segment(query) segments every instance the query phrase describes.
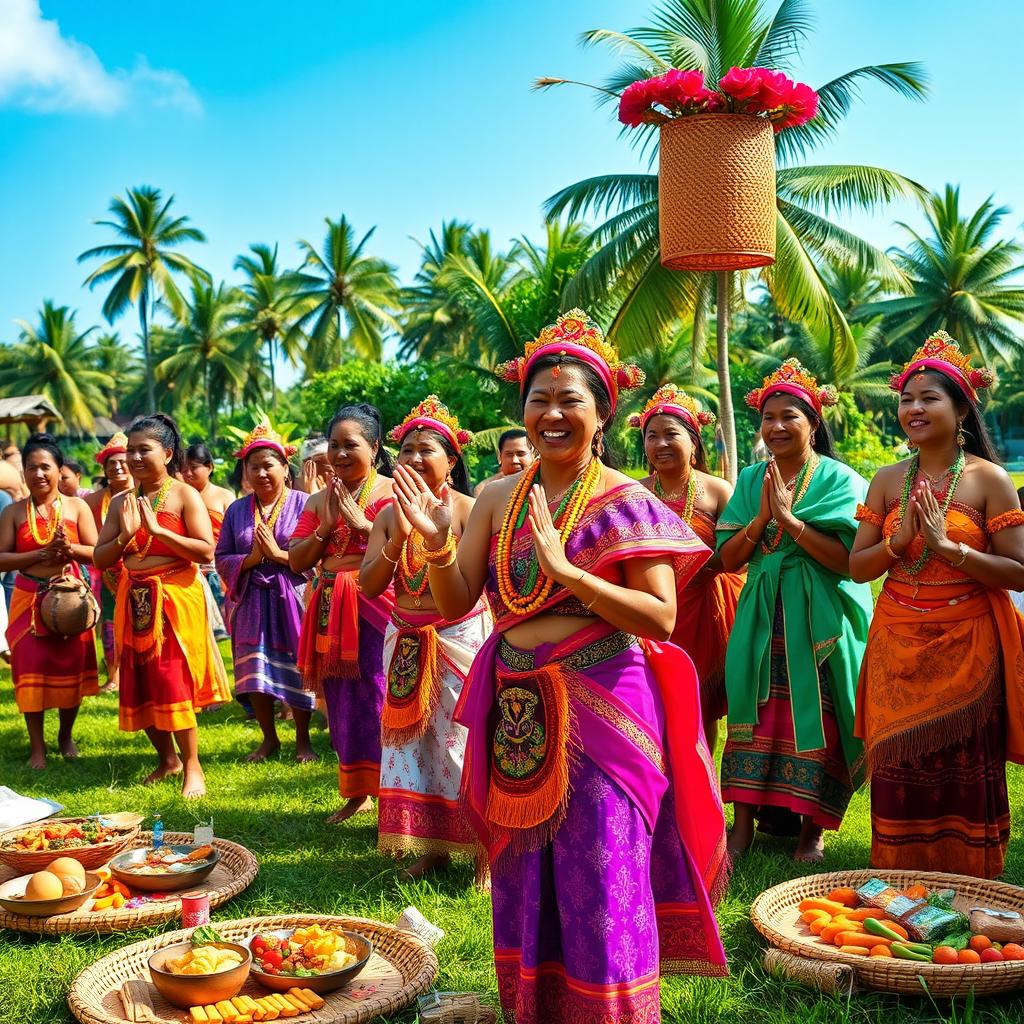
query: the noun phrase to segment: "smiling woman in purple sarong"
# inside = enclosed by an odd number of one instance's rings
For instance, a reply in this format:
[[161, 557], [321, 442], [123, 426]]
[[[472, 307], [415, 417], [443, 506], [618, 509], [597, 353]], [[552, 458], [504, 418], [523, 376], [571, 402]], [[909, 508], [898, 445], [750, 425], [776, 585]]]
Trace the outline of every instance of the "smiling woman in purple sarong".
[[404, 514], [423, 538], [431, 592], [441, 613], [452, 622], [468, 612], [487, 588], [496, 631], [478, 653], [454, 716], [469, 730], [462, 796], [491, 864], [496, 969], [503, 1011], [518, 1024], [605, 1022], [609, 1024], [652, 1024], [660, 1019], [660, 974], [681, 973], [721, 976], [728, 971], [711, 904], [725, 888], [725, 823], [701, 723], [697, 676], [688, 657], [667, 641], [675, 624], [677, 575], [694, 574], [711, 554], [688, 527], [645, 488], [601, 464], [604, 433], [611, 421], [619, 388], [643, 382], [637, 369], [623, 365], [584, 312], [573, 309], [526, 346], [526, 356], [502, 368], [504, 379], [520, 383], [526, 428], [540, 460], [522, 475], [489, 485], [475, 505], [456, 554], [450, 539], [452, 504], [433, 495], [416, 474], [396, 468], [395, 494]]
[[233, 502], [227, 510], [216, 548], [216, 569], [225, 585], [225, 610], [231, 633], [236, 695], [248, 697], [263, 734], [262, 744], [245, 759], [260, 762], [280, 749], [274, 714], [274, 702], [279, 700], [291, 708], [296, 732], [296, 760], [302, 763], [316, 759], [309, 738], [310, 717], [315, 705], [315, 695], [304, 690], [296, 662], [302, 615], [301, 588], [308, 577], [290, 570], [286, 548], [307, 499], [305, 493], [288, 489], [288, 457], [295, 453], [268, 424], [260, 424], [249, 435], [234, 457], [243, 461], [253, 493]]

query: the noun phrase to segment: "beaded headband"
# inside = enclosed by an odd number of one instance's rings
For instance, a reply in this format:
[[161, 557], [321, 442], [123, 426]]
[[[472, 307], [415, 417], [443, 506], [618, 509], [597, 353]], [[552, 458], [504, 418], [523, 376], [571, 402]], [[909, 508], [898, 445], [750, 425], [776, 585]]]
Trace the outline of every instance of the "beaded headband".
[[996, 380], [994, 372], [986, 367], [972, 368], [970, 355], [961, 351], [958, 342], [947, 333], [940, 330], [931, 335], [917, 351], [901, 371], [890, 378], [890, 387], [897, 392], [901, 392], [908, 378], [914, 373], [930, 369], [941, 373], [954, 382], [974, 404], [978, 403], [977, 389], [990, 387]]
[[261, 448], [267, 448], [277, 452], [287, 460], [298, 451], [296, 446], [285, 443], [279, 434], [272, 428], [268, 422], [262, 422], [253, 428], [243, 441], [241, 447], [234, 453], [233, 457], [239, 460], [244, 459], [251, 451]]
[[820, 417], [824, 407], [836, 405], [838, 401], [838, 392], [833, 385], [819, 386], [818, 381], [794, 356], [784, 361], [774, 372], [763, 379], [762, 386], [749, 392], [746, 396], [746, 404], [760, 412], [768, 398], [779, 392], [790, 394], [807, 402]]
[[103, 465], [108, 458], [117, 454], [126, 454], [127, 448], [127, 436], [122, 432], [117, 432], [111, 437], [107, 443], [95, 456], [96, 463]]
[[715, 422], [716, 417], [711, 413], [701, 408], [695, 399], [673, 384], [669, 383], [660, 387], [646, 404], [641, 412], [632, 414], [628, 421], [629, 426], [645, 431], [649, 422], [654, 416], [664, 414], [672, 415], [685, 420], [699, 433], [701, 427]]
[[457, 419], [439, 399], [436, 395], [431, 394], [415, 407], [401, 423], [390, 431], [388, 437], [400, 445], [407, 434], [418, 429], [431, 429], [441, 434], [452, 444], [457, 453], [461, 455], [463, 446], [472, 441], [472, 433], [460, 427]]
[[621, 363], [615, 348], [606, 341], [600, 328], [583, 310], [575, 308], [559, 316], [554, 323], [544, 328], [536, 339], [526, 344], [525, 355], [499, 365], [495, 371], [499, 378], [511, 383], [518, 383], [522, 392], [531, 368], [538, 359], [553, 354], [577, 359], [594, 369], [608, 390], [613, 412], [617, 402], [619, 389], [627, 390], [642, 386], [646, 378], [643, 372], [635, 365]]

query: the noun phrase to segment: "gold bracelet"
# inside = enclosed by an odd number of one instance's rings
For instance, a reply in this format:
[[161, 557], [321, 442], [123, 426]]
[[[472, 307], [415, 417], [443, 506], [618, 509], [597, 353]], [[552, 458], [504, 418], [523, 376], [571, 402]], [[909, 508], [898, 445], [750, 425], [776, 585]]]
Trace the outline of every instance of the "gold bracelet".
[[456, 561], [457, 552], [454, 543], [448, 550], [442, 549], [440, 553], [442, 553], [446, 556], [443, 560], [428, 559], [428, 566], [432, 568], [446, 568], [452, 566]]
[[891, 543], [891, 537], [885, 537], [883, 540], [883, 546], [888, 556], [895, 561], [899, 561], [901, 557], [893, 549]]
[[328, 538], [320, 536], [318, 532], [314, 529], [313, 536], [318, 542], [323, 543], [327, 542]]
[[454, 534], [449, 530], [448, 535], [443, 545], [438, 549], [433, 551], [424, 549], [423, 556], [427, 563], [433, 565], [449, 565], [454, 561], [456, 546]]
[[393, 558], [388, 555], [386, 550], [387, 544], [382, 545], [381, 554], [385, 559], [385, 560], [394, 565], [398, 564], [398, 558]]
[[792, 539], [794, 539], [794, 543], [798, 543], [802, 535], [806, 528], [806, 523], [805, 521], [801, 523], [801, 528], [797, 535]]
[[964, 564], [971, 549], [962, 541], [958, 544], [961, 555], [960, 559], [958, 561], [949, 563], [951, 567], [958, 568]]
[[759, 543], [759, 540], [755, 540], [749, 537], [749, 529], [755, 520], [753, 518], [747, 525], [744, 529], [743, 533], [746, 540], [750, 543], [755, 546]]

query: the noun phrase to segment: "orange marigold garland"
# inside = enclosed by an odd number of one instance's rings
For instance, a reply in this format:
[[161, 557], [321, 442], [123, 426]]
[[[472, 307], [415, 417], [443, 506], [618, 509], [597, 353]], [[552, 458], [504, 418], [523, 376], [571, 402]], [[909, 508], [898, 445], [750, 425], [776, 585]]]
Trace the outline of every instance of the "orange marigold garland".
[[[509, 499], [497, 538], [496, 567], [499, 592], [503, 602], [512, 614], [522, 616], [531, 614], [541, 607], [550, 595], [556, 582], [540, 569], [535, 550], [531, 552], [530, 565], [521, 591], [513, 580], [512, 561], [513, 544], [516, 532], [521, 528], [526, 519], [530, 489], [535, 482], [540, 469], [539, 463], [535, 463], [521, 477]], [[563, 545], [578, 523], [595, 492], [601, 477], [601, 464], [596, 458], [591, 460], [587, 468], [568, 490], [553, 517]]]

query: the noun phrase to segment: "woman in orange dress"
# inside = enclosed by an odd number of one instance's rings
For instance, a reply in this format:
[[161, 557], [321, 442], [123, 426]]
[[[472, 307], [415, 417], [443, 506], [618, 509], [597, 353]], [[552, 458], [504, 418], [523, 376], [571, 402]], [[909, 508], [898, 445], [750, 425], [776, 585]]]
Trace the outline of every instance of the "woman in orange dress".
[[1024, 763], [1024, 626], [1007, 592], [1024, 588], [1024, 515], [1010, 477], [999, 465], [977, 406], [977, 389], [993, 382], [991, 371], [975, 368], [951, 336], [941, 331], [930, 337], [890, 384], [899, 394], [898, 418], [914, 453], [909, 460], [878, 471], [858, 515], [860, 526], [850, 561], [853, 577], [865, 581], [888, 575], [875, 607], [857, 692], [856, 734], [864, 740], [871, 781], [872, 865], [881, 868], [945, 871], [992, 878], [1001, 874], [1011, 826], [1004, 763]]
[[290, 570], [299, 574], [320, 567], [302, 623], [297, 661], [304, 687], [325, 700], [332, 745], [339, 756], [339, 792], [346, 802], [327, 821], [338, 824], [355, 814], [373, 809], [371, 797], [379, 793], [381, 745], [380, 718], [384, 700], [383, 638], [395, 600], [392, 587], [370, 600], [359, 588], [359, 571], [374, 518], [392, 502], [392, 480], [378, 471], [391, 472], [390, 458], [384, 448], [380, 412], [365, 403], [342, 407], [326, 430], [333, 476], [326, 487], [309, 498], [291, 538], [288, 551]]
[[40, 770], [46, 767], [44, 719], [46, 709], [59, 709], [58, 749], [65, 758], [78, 756], [71, 732], [83, 697], [98, 694], [96, 651], [91, 630], [73, 638], [50, 634], [37, 614], [47, 581], [69, 569], [77, 578], [82, 576], [79, 565], [91, 562], [97, 535], [91, 512], [81, 498], [62, 496], [58, 487], [64, 457], [50, 434], [32, 434], [21, 453], [29, 496], [6, 507], [0, 517], [0, 571], [17, 571], [7, 631], [16, 704], [25, 719], [30, 742], [29, 767]]
[[[734, 492], [730, 483], [709, 473], [701, 427], [714, 422], [715, 417], [674, 384], [666, 384], [655, 393], [641, 413], [630, 418], [630, 425], [641, 430], [646, 458], [652, 472], [642, 483], [674, 511], [710, 549], [714, 549], [717, 520]], [[696, 575], [682, 582], [677, 594], [677, 618], [672, 640], [692, 658], [700, 681], [702, 720], [709, 749], [715, 750], [719, 721], [726, 713], [724, 666], [727, 646], [746, 572], [724, 573], [719, 555], [715, 554]]]
[[[202, 442], [195, 442], [186, 449], [181, 471], [181, 479], [198, 491], [210, 517], [215, 547], [219, 539], [226, 511], [235, 500], [235, 495], [229, 490], [214, 484], [210, 481], [214, 466], [213, 456], [206, 444]], [[215, 640], [227, 639], [228, 634], [224, 618], [225, 604], [223, 583], [213, 563], [200, 567], [209, 596], [208, 605]]]
[[[95, 460], [102, 467], [107, 485], [90, 493], [83, 499], [92, 511], [97, 532], [101, 529], [107, 515], [112, 498], [131, 489], [135, 485], [127, 466], [127, 437], [122, 431], [113, 435], [101, 451], [96, 454]], [[100, 604], [101, 613], [99, 627], [108, 681], [103, 690], [116, 690], [118, 683], [117, 661], [114, 655], [113, 624], [116, 596], [122, 567], [119, 560], [114, 566], [99, 574], [96, 596]]]
[[[483, 597], [465, 616], [448, 623], [439, 612], [430, 591], [425, 558], [420, 539], [395, 503], [377, 516], [359, 577], [362, 590], [369, 598], [379, 595], [394, 583], [396, 602], [385, 639], [386, 692], [382, 718], [382, 745], [378, 824], [378, 849], [397, 858], [410, 853], [418, 858], [402, 873], [412, 880], [450, 863], [452, 855], [476, 858], [480, 849], [459, 798], [467, 731], [453, 719], [455, 707], [475, 656], [492, 629], [492, 619]], [[462, 452], [470, 436], [435, 395], [429, 395], [388, 435], [400, 445], [397, 465], [413, 471], [439, 500], [451, 493], [454, 537], [460, 538], [474, 504]]]
[[182, 460], [181, 440], [175, 422], [164, 414], [156, 414], [136, 419], [128, 430], [128, 467], [139, 487], [113, 499], [96, 548], [95, 561], [99, 570], [107, 569], [124, 559], [115, 612], [115, 647], [120, 671], [119, 720], [121, 731], [145, 730], [159, 761], [144, 783], [182, 773], [184, 798], [205, 796], [205, 778], [199, 761], [196, 710], [232, 699], [225, 672], [210, 629], [206, 602], [197, 566], [213, 560], [214, 545], [208, 512], [196, 490], [174, 479]]

